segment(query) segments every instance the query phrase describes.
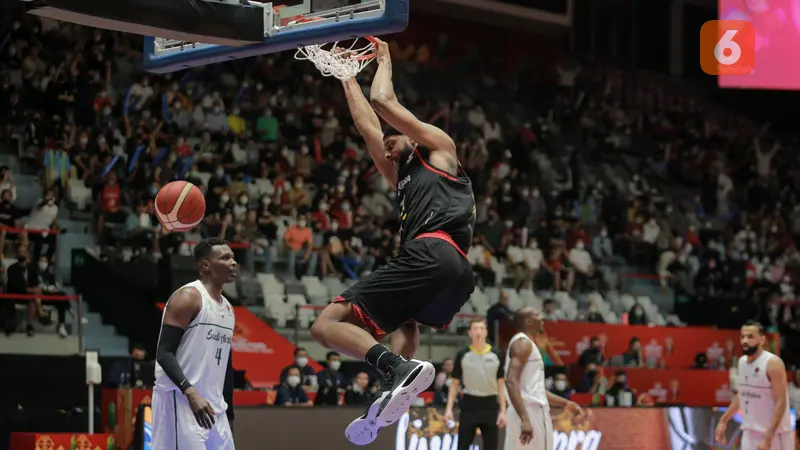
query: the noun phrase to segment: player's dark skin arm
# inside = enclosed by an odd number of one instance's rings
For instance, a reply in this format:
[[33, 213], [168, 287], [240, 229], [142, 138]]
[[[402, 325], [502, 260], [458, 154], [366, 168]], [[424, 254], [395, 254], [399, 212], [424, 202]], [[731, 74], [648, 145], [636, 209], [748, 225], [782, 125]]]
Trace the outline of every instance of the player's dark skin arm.
[[349, 109], [356, 128], [363, 138], [370, 155], [379, 171], [387, 180], [390, 186], [394, 187], [397, 183], [397, 172], [392, 163], [385, 158], [382, 127], [379, 120], [355, 79], [350, 79], [342, 82]]
[[392, 80], [392, 64], [388, 45], [383, 41], [376, 39], [377, 43], [377, 59], [379, 66], [374, 78], [370, 93], [372, 106], [379, 116], [392, 126], [412, 140], [430, 149], [430, 161], [436, 167], [454, 175], [458, 172], [458, 162], [455, 143], [444, 131], [432, 125], [419, 120], [399, 102], [394, 91]]
[[521, 445], [527, 445], [533, 438], [533, 429], [521, 392], [520, 380], [522, 371], [532, 352], [533, 348], [528, 340], [520, 339], [513, 343], [509, 351], [509, 357], [510, 359], [505, 381], [511, 403], [520, 418], [521, 424], [521, 433], [519, 438]]
[[196, 288], [186, 287], [175, 292], [168, 302], [165, 310], [156, 358], [159, 364], [173, 383], [186, 395], [192, 410], [199, 425], [204, 428], [209, 429], [213, 427], [215, 414], [212, 407], [194, 388], [187, 380], [177, 361], [176, 353], [184, 332], [201, 310], [202, 304], [202, 298], [200, 293]]

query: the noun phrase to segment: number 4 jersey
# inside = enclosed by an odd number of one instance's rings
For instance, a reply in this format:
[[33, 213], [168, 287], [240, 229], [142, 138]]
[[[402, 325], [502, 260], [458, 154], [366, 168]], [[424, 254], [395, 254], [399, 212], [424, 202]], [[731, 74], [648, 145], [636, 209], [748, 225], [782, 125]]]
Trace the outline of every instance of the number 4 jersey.
[[[202, 397], [207, 400], [218, 414], [223, 413], [228, 409], [222, 394], [235, 323], [233, 308], [223, 296], [219, 302], [211, 297], [202, 282], [198, 280], [188, 284], [181, 288], [195, 287], [200, 293], [202, 298], [201, 310], [186, 330], [183, 336], [176, 355], [179, 365], [187, 379]], [[157, 362], [155, 372], [156, 379], [154, 390], [165, 392], [179, 389], [166, 374]], [[164, 315], [169, 307], [169, 301], [164, 309]]]

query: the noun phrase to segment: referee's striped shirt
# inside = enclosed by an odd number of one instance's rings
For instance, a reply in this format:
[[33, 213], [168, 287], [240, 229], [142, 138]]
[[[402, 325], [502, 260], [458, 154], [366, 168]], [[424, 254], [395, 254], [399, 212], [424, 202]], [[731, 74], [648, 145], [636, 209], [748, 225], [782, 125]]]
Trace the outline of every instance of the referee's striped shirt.
[[471, 346], [465, 348], [458, 352], [455, 358], [452, 376], [460, 381], [463, 395], [474, 397], [494, 397], [498, 395], [498, 379], [504, 378], [504, 366], [502, 354], [488, 344], [482, 351], [478, 351]]

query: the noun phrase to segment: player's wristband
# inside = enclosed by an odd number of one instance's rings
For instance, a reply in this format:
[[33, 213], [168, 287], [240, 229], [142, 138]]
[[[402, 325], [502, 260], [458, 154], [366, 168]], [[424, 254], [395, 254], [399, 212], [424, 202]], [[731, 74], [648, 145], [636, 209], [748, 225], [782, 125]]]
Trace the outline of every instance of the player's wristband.
[[162, 325], [161, 332], [156, 354], [156, 359], [162, 369], [170, 380], [183, 392], [193, 386], [187, 379], [179, 365], [176, 357], [176, 353], [182, 339], [185, 330], [179, 327], [170, 325]]

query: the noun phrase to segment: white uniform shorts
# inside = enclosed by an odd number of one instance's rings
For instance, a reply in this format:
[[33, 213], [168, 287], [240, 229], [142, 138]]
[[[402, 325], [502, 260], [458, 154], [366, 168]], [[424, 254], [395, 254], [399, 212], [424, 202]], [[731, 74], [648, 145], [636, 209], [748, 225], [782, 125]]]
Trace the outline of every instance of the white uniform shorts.
[[549, 408], [533, 404], [526, 405], [527, 412], [533, 428], [533, 438], [527, 445], [523, 445], [520, 441], [521, 427], [521, 418], [510, 404], [507, 412], [507, 424], [505, 432], [505, 441], [504, 450], [553, 450], [554, 442], [554, 433]]
[[202, 428], [197, 422], [191, 410], [186, 396], [177, 391], [164, 392], [154, 391], [152, 398], [152, 450], [235, 450], [233, 436], [225, 413], [217, 414], [214, 425], [211, 430]]
[[[770, 450], [795, 450], [795, 438], [794, 431], [788, 431], [790, 432], [779, 433], [774, 436], [772, 440], [772, 444]], [[756, 431], [744, 430], [742, 436], [741, 450], [757, 450], [758, 446], [764, 439], [764, 434]]]

